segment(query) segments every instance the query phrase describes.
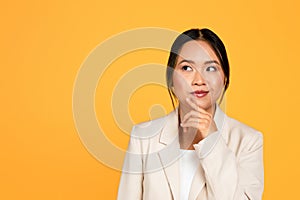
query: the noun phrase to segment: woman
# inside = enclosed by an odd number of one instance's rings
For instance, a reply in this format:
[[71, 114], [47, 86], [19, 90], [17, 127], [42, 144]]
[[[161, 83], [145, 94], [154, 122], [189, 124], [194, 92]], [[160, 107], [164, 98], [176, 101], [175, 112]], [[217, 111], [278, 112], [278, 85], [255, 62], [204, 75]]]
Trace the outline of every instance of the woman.
[[164, 117], [134, 126], [132, 132], [125, 160], [119, 188], [118, 199], [131, 200], [138, 199], [165, 200], [169, 199], [182, 200], [192, 200], [196, 199], [207, 200], [215, 199], [220, 200], [257, 200], [262, 198], [264, 182], [263, 171], [263, 141], [261, 133], [242, 123], [229, 117], [218, 107], [217, 100], [222, 101], [223, 96], [229, 84], [229, 65], [224, 45], [218, 36], [209, 29], [191, 29], [179, 35], [172, 46], [168, 62], [167, 77], [167, 84], [174, 108], [178, 99], [179, 106], [174, 111]]

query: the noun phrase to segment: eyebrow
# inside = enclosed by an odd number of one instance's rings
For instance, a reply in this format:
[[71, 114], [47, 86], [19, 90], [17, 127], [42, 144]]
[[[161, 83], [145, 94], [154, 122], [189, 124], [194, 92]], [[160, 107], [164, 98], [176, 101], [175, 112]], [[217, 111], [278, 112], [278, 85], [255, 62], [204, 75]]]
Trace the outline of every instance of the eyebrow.
[[217, 61], [215, 60], [212, 60], [204, 62], [204, 64], [212, 64], [212, 63], [220, 65], [221, 64]]
[[190, 63], [195, 64], [195, 62], [191, 60], [187, 60], [185, 59], [181, 61], [177, 64], [180, 64], [184, 62], [186, 62]]
[[[205, 61], [204, 63], [205, 65], [214, 63], [220, 65], [220, 63], [218, 61], [214, 60], [208, 60], [210, 61]], [[195, 62], [191, 60], [187, 60], [185, 59], [181, 61], [177, 64], [180, 64], [184, 62], [189, 62], [187, 63], [195, 64]]]

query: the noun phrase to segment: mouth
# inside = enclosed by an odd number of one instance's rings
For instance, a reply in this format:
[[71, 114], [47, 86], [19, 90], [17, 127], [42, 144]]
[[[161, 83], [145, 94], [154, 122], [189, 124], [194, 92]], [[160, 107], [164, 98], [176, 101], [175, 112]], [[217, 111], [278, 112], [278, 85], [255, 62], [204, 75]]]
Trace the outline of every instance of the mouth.
[[198, 98], [201, 98], [206, 96], [209, 92], [210, 91], [201, 90], [197, 90], [193, 92], [190, 93], [193, 95]]

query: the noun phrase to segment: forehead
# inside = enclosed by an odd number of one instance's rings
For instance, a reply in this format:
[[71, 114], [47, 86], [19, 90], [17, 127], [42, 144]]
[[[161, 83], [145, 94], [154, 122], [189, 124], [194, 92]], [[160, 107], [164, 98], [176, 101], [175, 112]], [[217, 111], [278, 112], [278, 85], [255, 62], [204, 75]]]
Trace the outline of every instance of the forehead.
[[195, 61], [193, 62], [197, 63], [202, 63], [207, 61], [214, 60], [218, 61], [220, 63], [218, 58], [211, 47], [206, 41], [198, 40], [193, 40], [184, 44], [181, 49], [179, 53], [179, 60], [183, 60], [183, 59]]

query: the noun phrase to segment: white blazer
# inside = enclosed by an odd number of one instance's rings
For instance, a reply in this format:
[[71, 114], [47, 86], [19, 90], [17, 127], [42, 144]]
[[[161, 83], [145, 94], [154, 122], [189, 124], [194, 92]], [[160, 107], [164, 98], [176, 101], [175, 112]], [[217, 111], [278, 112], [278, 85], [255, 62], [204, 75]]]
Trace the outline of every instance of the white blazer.
[[[248, 126], [229, 117], [217, 106], [214, 118], [218, 131], [211, 134], [194, 146], [196, 152], [200, 162], [193, 178], [189, 194], [189, 200], [261, 200], [264, 186], [263, 153], [263, 139], [261, 133]], [[180, 147], [178, 137], [178, 109], [161, 118], [140, 124], [133, 127], [127, 153], [124, 162], [123, 171], [121, 176], [118, 194], [118, 200], [180, 200], [180, 167], [178, 159], [181, 156], [179, 151]]]

